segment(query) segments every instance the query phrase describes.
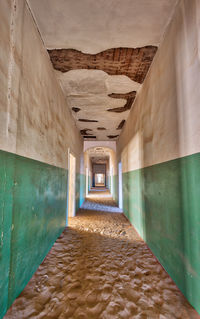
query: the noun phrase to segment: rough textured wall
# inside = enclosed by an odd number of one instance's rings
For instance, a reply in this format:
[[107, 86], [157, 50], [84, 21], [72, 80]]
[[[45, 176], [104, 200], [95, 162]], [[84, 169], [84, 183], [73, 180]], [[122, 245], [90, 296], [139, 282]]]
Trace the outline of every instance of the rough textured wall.
[[[0, 215], [3, 227], [1, 234], [1, 242], [0, 249], [1, 253], [0, 266], [6, 265], [6, 270], [1, 272], [0, 289], [1, 287], [1, 296], [7, 296], [7, 300], [8, 307], [23, 289], [38, 266], [42, 261], [51, 247], [66, 225], [66, 202], [67, 170], [13, 154], [8, 152], [0, 151], [0, 186], [1, 190], [0, 211]], [[8, 290], [6, 291], [5, 286], [7, 282]], [[4, 308], [1, 303], [0, 309]]]
[[79, 158], [82, 151], [82, 140], [67, 107], [64, 96], [54, 75], [50, 61], [25, 0], [9, 0], [0, 2], [0, 135], [0, 231], [1, 235], [0, 248], [0, 267], [1, 271], [0, 286], [1, 295], [0, 306], [0, 319], [4, 314], [7, 308], [22, 290], [35, 271], [58, 236], [65, 226], [66, 220], [67, 186], [67, 169], [68, 147], [72, 150], [77, 160], [77, 173], [80, 168]]
[[163, 41], [157, 53], [143, 86], [136, 99], [128, 120], [119, 139], [117, 146], [118, 152], [118, 158], [122, 160], [123, 176], [123, 206], [126, 214], [180, 288], [194, 307], [200, 312], [199, 300], [200, 296], [199, 288], [200, 282], [200, 237], [199, 233], [200, 217], [200, 206], [199, 202], [200, 188], [199, 154], [200, 150], [200, 110], [199, 106], [200, 92], [198, 85], [200, 81], [200, 39], [199, 35], [200, 5], [199, 1], [180, 0], [174, 16], [168, 28]]
[[[112, 181], [112, 195], [114, 200], [117, 201], [118, 201], [118, 190], [117, 186], [118, 182], [118, 174], [117, 167], [116, 152], [112, 150], [110, 150], [110, 175], [111, 173], [113, 174]], [[110, 190], [111, 188], [111, 180], [110, 182]], [[112, 172], [111, 170], [112, 168]]]
[[86, 175], [84, 174], [77, 173], [76, 176], [76, 211], [80, 208], [83, 203], [85, 199], [86, 193]]
[[80, 158], [80, 173], [76, 173], [76, 211], [78, 210], [84, 201], [85, 200], [86, 192], [86, 176], [84, 164], [84, 154], [83, 152]]
[[[141, 90], [138, 94], [129, 118], [117, 144], [118, 148], [118, 152], [121, 152], [128, 143], [132, 143], [131, 148], [135, 148], [135, 156], [129, 160], [133, 162], [129, 168], [133, 169], [151, 165], [194, 153], [200, 150], [199, 128], [200, 110], [198, 106], [200, 98], [200, 91], [197, 84], [200, 79], [200, 47], [199, 32], [200, 6], [199, 1], [195, 0], [191, 2], [187, 0], [183, 1], [181, 0], [174, 17], [165, 35], [164, 40], [159, 49], [155, 57], [153, 64]], [[140, 160], [135, 158], [139, 156]]]
[[82, 150], [82, 140], [66, 104], [65, 98], [55, 77], [49, 58], [25, 1], [14, 0], [2, 1], [0, 5], [0, 28], [1, 32], [0, 43], [1, 47], [0, 60], [0, 148], [14, 153], [67, 169], [67, 152], [69, 146], [77, 158], [77, 167], [79, 167], [79, 156]]

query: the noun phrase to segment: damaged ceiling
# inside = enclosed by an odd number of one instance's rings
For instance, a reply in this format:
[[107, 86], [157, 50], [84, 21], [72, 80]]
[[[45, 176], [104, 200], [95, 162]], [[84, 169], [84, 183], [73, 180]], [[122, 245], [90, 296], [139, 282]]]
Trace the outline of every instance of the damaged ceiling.
[[109, 161], [111, 150], [109, 148], [103, 147], [95, 147], [88, 150], [89, 157], [92, 163], [103, 164], [107, 163]]
[[81, 134], [87, 140], [116, 140], [124, 126], [135, 99], [136, 95], [144, 80], [155, 55], [159, 44], [162, 40], [163, 34], [172, 14], [177, 0], [114, 0], [102, 0], [98, 1], [90, 0], [75, 1], [71, 0], [28, 0], [32, 12], [48, 52], [57, 77], [65, 95], [68, 106], [71, 110]]

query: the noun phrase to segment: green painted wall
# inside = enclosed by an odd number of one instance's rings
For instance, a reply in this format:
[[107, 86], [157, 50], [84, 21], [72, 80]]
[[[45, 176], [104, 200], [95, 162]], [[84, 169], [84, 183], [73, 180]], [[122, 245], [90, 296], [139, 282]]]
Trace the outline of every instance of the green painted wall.
[[[118, 202], [118, 175], [113, 175], [113, 185], [112, 196], [115, 201]], [[111, 192], [111, 176], [109, 176], [109, 180], [108, 187]]]
[[200, 153], [185, 157], [126, 173], [123, 173], [123, 206], [124, 212], [164, 267], [189, 301], [195, 308], [200, 313]]
[[143, 239], [146, 240], [145, 234], [144, 211], [144, 202], [143, 195], [144, 197], [143, 180], [143, 170], [134, 170], [136, 171], [132, 171], [125, 173], [123, 173], [122, 183], [123, 191], [123, 210], [125, 214], [134, 226]]
[[88, 176], [88, 193], [90, 191], [91, 187], [91, 178], [89, 174]]
[[0, 317], [1, 319], [7, 310], [8, 300], [9, 277], [10, 269], [10, 250], [11, 240], [12, 218], [13, 196], [12, 190], [14, 186], [14, 165], [13, 156], [7, 153], [1, 152], [0, 155], [0, 232], [1, 236], [0, 247], [0, 290], [1, 294], [0, 301]]
[[113, 198], [117, 203], [118, 201], [118, 175], [114, 175], [113, 178]]
[[76, 176], [76, 211], [78, 210], [84, 201], [85, 199], [86, 183], [86, 176], [83, 174], [81, 174], [77, 173]]
[[57, 238], [63, 230], [66, 222], [67, 186], [67, 170], [53, 166], [6, 152], [0, 151], [0, 222], [1, 232], [0, 255], [0, 289], [1, 293], [0, 304], [0, 318], [2, 318], [6, 310], [20, 293], [24, 288], [50, 249]]
[[80, 191], [79, 206], [81, 206], [82, 205], [85, 199], [86, 193], [86, 176], [84, 174], [80, 174]]
[[77, 202], [75, 203], [76, 207], [75, 209], [76, 211], [78, 210], [80, 206], [79, 207], [80, 195], [80, 174], [78, 173], [76, 173], [76, 182], [75, 187], [76, 197], [75, 201]]

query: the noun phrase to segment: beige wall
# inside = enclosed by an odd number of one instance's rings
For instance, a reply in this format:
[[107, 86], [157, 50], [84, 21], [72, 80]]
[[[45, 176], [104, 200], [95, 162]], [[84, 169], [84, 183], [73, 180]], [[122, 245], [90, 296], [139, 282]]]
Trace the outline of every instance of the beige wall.
[[110, 166], [109, 168], [110, 170], [112, 166], [113, 168], [113, 175], [117, 175], [117, 165], [116, 156], [116, 152], [112, 150], [110, 150], [110, 164], [109, 162]]
[[158, 51], [145, 81], [139, 93], [133, 106], [127, 122], [117, 144], [118, 158], [122, 157], [123, 165], [123, 171], [128, 171], [192, 154], [200, 151], [200, 108], [199, 104], [200, 98], [200, 91], [199, 87], [200, 79], [200, 0], [180, 0], [171, 22], [165, 34], [164, 39]]
[[44, 46], [25, 0], [8, 0], [4, 1], [0, 1], [0, 45], [1, 49], [0, 54], [0, 149], [11, 152], [57, 166], [67, 168], [68, 146], [77, 158], [77, 168], [80, 167], [79, 158], [83, 148], [82, 139], [76, 127], [66, 103], [63, 93], [56, 79], [46, 50]]

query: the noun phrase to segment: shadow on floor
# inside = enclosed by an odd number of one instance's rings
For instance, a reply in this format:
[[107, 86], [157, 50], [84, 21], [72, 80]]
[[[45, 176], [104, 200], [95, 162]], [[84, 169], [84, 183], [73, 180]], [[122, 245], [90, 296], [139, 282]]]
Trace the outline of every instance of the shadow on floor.
[[84, 203], [82, 204], [81, 209], [84, 210], [92, 210], [98, 211], [105, 212], [122, 213], [122, 210], [118, 207], [116, 203], [112, 198], [112, 196], [108, 190], [104, 188], [93, 188], [91, 192], [90, 191]]

